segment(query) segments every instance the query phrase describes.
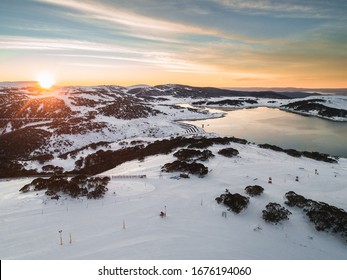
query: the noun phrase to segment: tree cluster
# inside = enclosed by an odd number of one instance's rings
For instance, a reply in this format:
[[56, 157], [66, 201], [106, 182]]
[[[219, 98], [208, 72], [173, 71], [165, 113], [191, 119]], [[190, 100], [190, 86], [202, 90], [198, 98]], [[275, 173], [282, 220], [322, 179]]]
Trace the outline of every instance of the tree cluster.
[[91, 175], [100, 173], [113, 168], [127, 161], [146, 158], [144, 157], [160, 154], [169, 154], [175, 149], [186, 146], [191, 149], [211, 146], [215, 144], [226, 145], [232, 142], [247, 144], [246, 140], [233, 137], [222, 137], [206, 138], [202, 137], [194, 138], [177, 137], [175, 138], [158, 140], [145, 146], [141, 145], [121, 149], [116, 151], [111, 150], [103, 151], [105, 150], [100, 150], [95, 153], [88, 155], [86, 158], [76, 161], [76, 169], [71, 173], [78, 174], [89, 174]]
[[288, 220], [289, 218], [288, 216], [292, 214], [289, 210], [277, 203], [271, 202], [265, 206], [266, 209], [262, 211], [263, 215], [262, 216], [265, 221], [270, 222], [276, 224], [283, 220]]
[[326, 154], [317, 152], [302, 151], [298, 151], [293, 149], [284, 149], [275, 145], [265, 144], [259, 144], [258, 146], [261, 148], [266, 149], [270, 149], [279, 152], [283, 152], [293, 157], [299, 157], [303, 156], [309, 158], [319, 161], [322, 161], [332, 163], [337, 163], [337, 162], [336, 158], [332, 158], [332, 157]]
[[259, 196], [263, 193], [264, 189], [264, 188], [258, 185], [250, 185], [246, 187], [245, 190], [247, 194], [253, 197], [254, 196]]
[[238, 193], [232, 194], [230, 193], [228, 189], [226, 189], [225, 193], [220, 195], [220, 196], [215, 199], [219, 205], [221, 203], [229, 207], [228, 211], [232, 211], [236, 213], [240, 213], [243, 209], [247, 207], [249, 203], [249, 197], [244, 196]]
[[167, 172], [185, 172], [201, 176], [208, 174], [208, 167], [204, 166], [203, 164], [194, 162], [190, 163], [183, 161], [177, 160], [171, 163], [167, 163], [162, 167], [162, 171]]
[[49, 196], [53, 199], [58, 199], [62, 193], [74, 198], [86, 196], [89, 199], [93, 199], [102, 198], [108, 190], [107, 186], [110, 180], [110, 178], [106, 176], [104, 177], [88, 177], [83, 175], [79, 175], [74, 177], [69, 180], [66, 176], [58, 175], [54, 175], [49, 178], [36, 178], [30, 183], [22, 187], [19, 191], [25, 193], [31, 191], [37, 191], [46, 190], [45, 194]]
[[318, 202], [311, 199], [307, 199], [303, 196], [299, 195], [292, 191], [285, 194], [287, 200], [285, 203], [289, 206], [293, 207], [296, 206], [302, 209], [306, 214], [309, 218], [312, 223], [314, 223], [316, 230], [337, 233], [346, 238], [347, 238], [347, 214], [344, 210], [328, 204], [323, 202]]
[[182, 149], [173, 154], [173, 155], [179, 159], [177, 160], [186, 161], [196, 161], [194, 160], [206, 161], [210, 158], [214, 157], [213, 153], [209, 150], [203, 150], [203, 151], [192, 149]]
[[218, 154], [222, 155], [226, 157], [231, 157], [229, 158], [237, 156], [239, 153], [240, 152], [236, 149], [232, 148], [224, 148], [226, 149], [222, 149], [218, 151]]

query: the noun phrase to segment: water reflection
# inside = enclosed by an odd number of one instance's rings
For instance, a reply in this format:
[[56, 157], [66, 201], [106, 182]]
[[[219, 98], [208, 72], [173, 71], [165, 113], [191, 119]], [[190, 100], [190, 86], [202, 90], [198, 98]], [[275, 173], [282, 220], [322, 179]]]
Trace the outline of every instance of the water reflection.
[[279, 109], [260, 107], [258, 108], [244, 109], [230, 111], [212, 110], [215, 112], [224, 112], [226, 117], [222, 118], [196, 121], [188, 121], [186, 122], [200, 127], [204, 126], [205, 132], [212, 132], [227, 136], [233, 136], [246, 139], [249, 141], [257, 143], [268, 143], [277, 145], [286, 148], [293, 148], [298, 150], [317, 151], [343, 157], [347, 157], [347, 122], [335, 122], [314, 117], [304, 116], [279, 110]]

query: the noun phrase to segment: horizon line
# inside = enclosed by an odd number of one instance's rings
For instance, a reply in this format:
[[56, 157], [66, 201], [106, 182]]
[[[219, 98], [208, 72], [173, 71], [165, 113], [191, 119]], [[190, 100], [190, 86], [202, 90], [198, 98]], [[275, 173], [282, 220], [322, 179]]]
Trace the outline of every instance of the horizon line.
[[[212, 88], [227, 89], [225, 90], [232, 89], [295, 89], [316, 90], [347, 90], [347, 86], [345, 87], [307, 87], [285, 86], [248, 86], [250, 87], [244, 86], [200, 86], [184, 84], [176, 83], [150, 84], [146, 84], [142, 83], [126, 85], [114, 84], [107, 83], [95, 84], [68, 84], [66, 85], [57, 83], [54, 87], [67, 87], [71, 86], [80, 87], [84, 87], [113, 86], [126, 87], [141, 86], [145, 86], [152, 87], [164, 85], [174, 85], [194, 87], [203, 88]], [[38, 81], [32, 80], [26, 81], [0, 81], [0, 86], [7, 83], [11, 84], [32, 83], [38, 84]]]

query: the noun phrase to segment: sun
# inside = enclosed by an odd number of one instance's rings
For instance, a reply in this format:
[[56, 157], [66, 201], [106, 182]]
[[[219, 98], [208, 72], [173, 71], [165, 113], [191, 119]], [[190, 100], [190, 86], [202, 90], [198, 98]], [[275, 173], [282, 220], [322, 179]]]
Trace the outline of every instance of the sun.
[[46, 89], [50, 89], [56, 82], [54, 78], [51, 74], [47, 73], [39, 73], [37, 76], [37, 81], [39, 84], [41, 88]]

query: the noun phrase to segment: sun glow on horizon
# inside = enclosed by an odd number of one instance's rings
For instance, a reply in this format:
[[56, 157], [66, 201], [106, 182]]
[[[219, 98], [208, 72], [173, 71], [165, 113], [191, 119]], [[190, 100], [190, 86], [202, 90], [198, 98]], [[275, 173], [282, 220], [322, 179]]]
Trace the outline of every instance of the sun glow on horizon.
[[37, 75], [37, 79], [36, 79], [39, 84], [41, 88], [46, 89], [50, 89], [56, 82], [52, 74], [46, 73], [40, 73]]

